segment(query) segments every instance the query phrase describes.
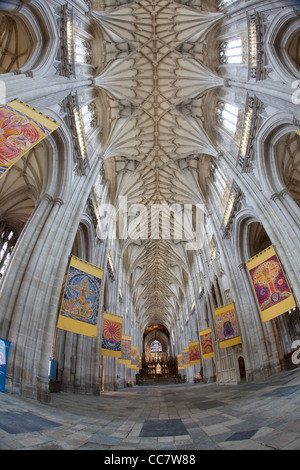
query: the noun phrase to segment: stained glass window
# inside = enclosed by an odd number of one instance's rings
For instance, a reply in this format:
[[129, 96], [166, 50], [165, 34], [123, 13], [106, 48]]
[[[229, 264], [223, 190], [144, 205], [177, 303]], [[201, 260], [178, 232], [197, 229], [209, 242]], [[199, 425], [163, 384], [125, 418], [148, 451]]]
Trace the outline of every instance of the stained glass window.
[[151, 353], [162, 352], [162, 347], [161, 343], [157, 340], [155, 340], [151, 343], [150, 348]]

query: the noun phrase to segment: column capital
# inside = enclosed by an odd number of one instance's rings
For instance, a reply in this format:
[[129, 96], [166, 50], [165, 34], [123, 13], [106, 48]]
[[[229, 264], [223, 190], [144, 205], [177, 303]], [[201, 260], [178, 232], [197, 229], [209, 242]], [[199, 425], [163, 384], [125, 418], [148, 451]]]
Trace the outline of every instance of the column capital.
[[57, 205], [61, 206], [64, 205], [64, 201], [60, 198], [55, 198], [54, 200], [54, 204]]

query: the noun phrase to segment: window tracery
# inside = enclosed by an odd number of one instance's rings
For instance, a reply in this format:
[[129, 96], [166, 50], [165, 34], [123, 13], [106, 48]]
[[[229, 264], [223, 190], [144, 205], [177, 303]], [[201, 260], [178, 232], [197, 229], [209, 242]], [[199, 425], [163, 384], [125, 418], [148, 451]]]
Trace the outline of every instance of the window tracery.
[[0, 283], [8, 264], [10, 259], [16, 242], [17, 236], [16, 232], [11, 228], [7, 227], [5, 227], [2, 231], [0, 237]]
[[96, 125], [97, 124], [96, 107], [95, 103], [93, 102], [89, 104], [82, 107], [80, 111], [81, 118], [84, 132], [85, 136], [89, 136], [88, 135]]
[[239, 109], [237, 106], [221, 101], [217, 104], [217, 118], [219, 123], [227, 130], [233, 135], [236, 133], [238, 123], [239, 113]]
[[150, 345], [150, 349], [151, 353], [163, 352], [162, 351], [162, 345], [158, 340], [154, 340]]
[[244, 62], [243, 55], [243, 42], [241, 37], [233, 39], [221, 43], [219, 49], [219, 60], [221, 64], [241, 64]]
[[75, 49], [75, 61], [79, 63], [93, 64], [92, 63], [92, 54], [91, 43], [83, 38], [79, 35], [75, 35], [74, 47]]

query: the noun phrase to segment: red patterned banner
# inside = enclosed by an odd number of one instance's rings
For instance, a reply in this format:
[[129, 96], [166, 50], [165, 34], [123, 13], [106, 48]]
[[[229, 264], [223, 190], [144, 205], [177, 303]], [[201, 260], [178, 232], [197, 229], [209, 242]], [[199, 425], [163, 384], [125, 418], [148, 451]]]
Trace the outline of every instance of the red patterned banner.
[[122, 317], [110, 314], [111, 313], [104, 312], [103, 319], [102, 336], [102, 340], [101, 355], [109, 356], [121, 358], [121, 350], [122, 328]]
[[214, 353], [213, 342], [212, 333], [211, 329], [205, 329], [207, 330], [203, 330], [199, 333], [200, 337], [201, 347], [202, 351], [203, 359], [214, 357]]
[[0, 106], [0, 178], [26, 153], [60, 126], [55, 120], [43, 114], [19, 100], [14, 100], [6, 105]]
[[199, 341], [195, 341], [197, 342], [193, 342], [189, 343], [189, 353], [190, 365], [199, 364], [201, 363], [200, 348]]
[[271, 246], [253, 258], [246, 262], [246, 264], [256, 297], [263, 323], [264, 322], [268, 321], [294, 308], [296, 305], [293, 295], [279, 259], [273, 246]]
[[118, 363], [123, 364], [130, 365], [131, 363], [131, 336], [122, 335], [121, 344], [121, 357], [118, 361]]
[[239, 329], [234, 303], [231, 303], [215, 310], [215, 317], [219, 339], [219, 346], [221, 349], [233, 346], [241, 343], [242, 342]]

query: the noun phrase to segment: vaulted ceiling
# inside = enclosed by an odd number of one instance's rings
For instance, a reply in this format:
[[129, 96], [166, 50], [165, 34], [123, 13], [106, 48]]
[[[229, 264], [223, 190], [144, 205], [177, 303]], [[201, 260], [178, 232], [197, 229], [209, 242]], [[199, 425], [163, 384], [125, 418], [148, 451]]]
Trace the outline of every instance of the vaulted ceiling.
[[[205, 200], [205, 181], [209, 174], [211, 159], [217, 157], [218, 151], [205, 129], [205, 100], [210, 90], [224, 85], [223, 79], [217, 76], [203, 61], [203, 46], [208, 35], [223, 17], [222, 13], [202, 11], [199, 7], [189, 7], [174, 1], [162, 0], [118, 1], [101, 2], [102, 10], [92, 10], [93, 20], [99, 25], [103, 35], [103, 67], [93, 83], [105, 93], [110, 114], [110, 130], [103, 156], [106, 177], [111, 180], [111, 188], [116, 206], [120, 196], [127, 196], [127, 205], [142, 204], [148, 209], [148, 213], [140, 218], [139, 229], [144, 236], [137, 240], [129, 236], [123, 243], [122, 250], [128, 283], [133, 293], [133, 301], [140, 324], [144, 327], [158, 322], [169, 328], [175, 321], [186, 289], [189, 271], [186, 244], [193, 234], [186, 234], [181, 240], [154, 238], [149, 231], [150, 206], [164, 204], [168, 207], [174, 204], [203, 204]], [[172, 220], [172, 227], [176, 226], [176, 215]], [[132, 224], [137, 219], [132, 217]]]

